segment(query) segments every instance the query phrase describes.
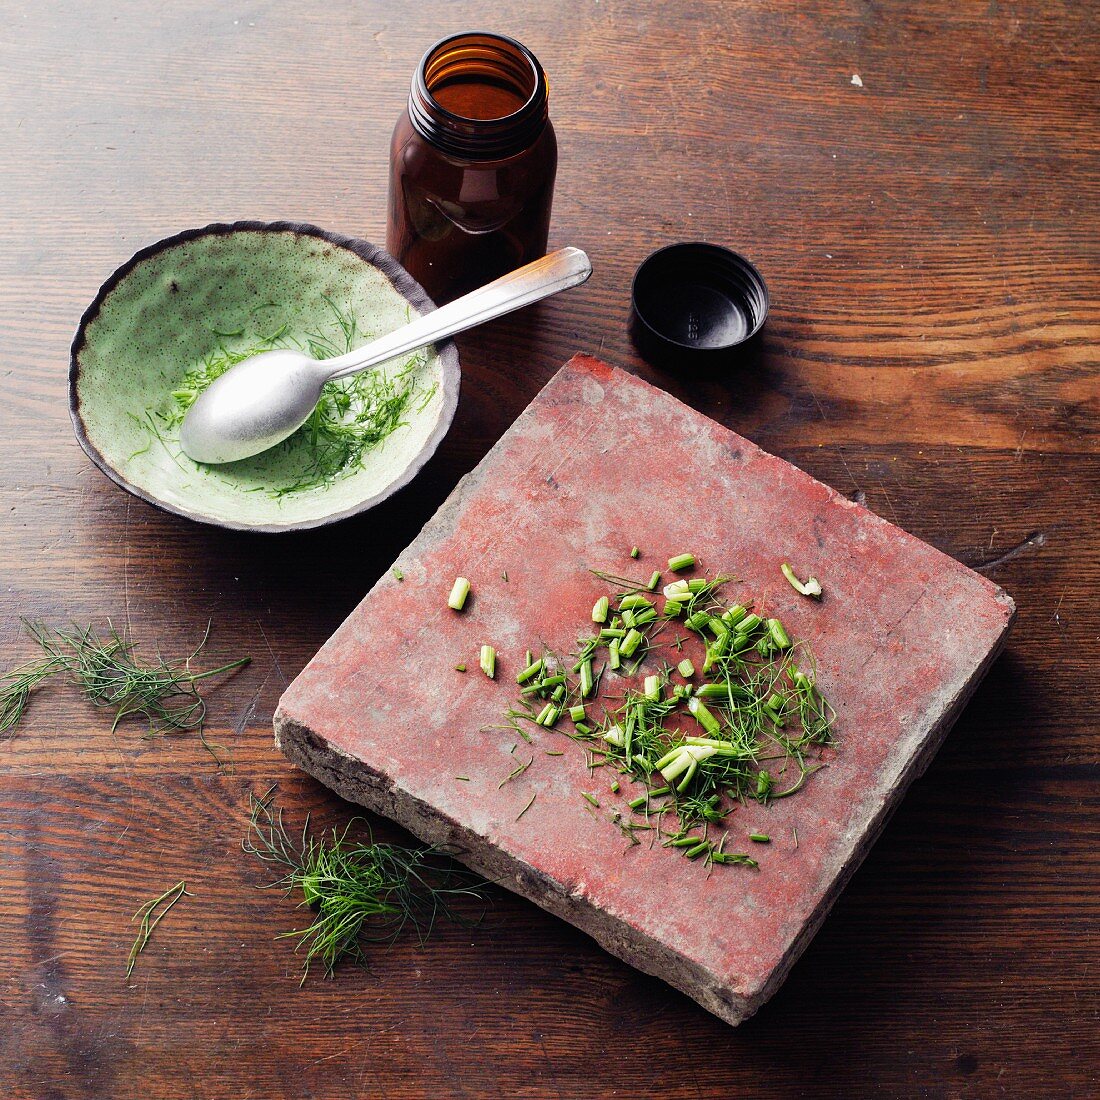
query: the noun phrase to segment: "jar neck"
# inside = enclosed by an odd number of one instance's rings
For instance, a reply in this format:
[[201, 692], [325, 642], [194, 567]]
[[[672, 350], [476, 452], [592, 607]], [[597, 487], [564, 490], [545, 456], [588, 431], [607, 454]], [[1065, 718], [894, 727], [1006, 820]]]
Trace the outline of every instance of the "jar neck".
[[548, 89], [544, 71], [535, 56], [519, 42], [504, 36], [478, 32], [446, 37], [427, 51], [414, 74], [408, 107], [411, 124], [422, 137], [443, 152], [466, 160], [504, 159], [532, 146], [544, 128], [548, 117]]

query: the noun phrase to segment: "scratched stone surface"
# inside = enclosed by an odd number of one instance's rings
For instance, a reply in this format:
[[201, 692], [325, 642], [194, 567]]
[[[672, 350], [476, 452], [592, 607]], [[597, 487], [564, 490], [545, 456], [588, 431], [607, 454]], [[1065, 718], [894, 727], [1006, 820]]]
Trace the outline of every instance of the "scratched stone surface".
[[[275, 717], [277, 742], [288, 757], [344, 796], [394, 818], [424, 839], [459, 846], [467, 863], [588, 932], [611, 953], [671, 983], [732, 1024], [750, 1015], [776, 990], [906, 788], [922, 771], [1003, 642], [1016, 611], [1011, 598], [993, 583], [643, 381], [588, 356], [576, 356], [555, 376], [478, 467], [469, 474], [397, 562], [403, 581], [387, 572], [284, 694]], [[837, 710], [835, 753], [799, 794], [766, 806], [741, 806], [730, 815], [731, 849], [752, 847], [759, 871], [730, 866], [706, 870], [657, 845], [627, 847], [608, 815], [636, 792], [629, 783], [614, 797], [605, 771], [588, 772], [582, 750], [559, 732], [538, 730], [531, 746], [492, 726], [516, 697], [515, 677], [527, 648], [568, 651], [589, 625], [591, 603], [608, 589], [588, 568], [644, 577], [682, 550], [694, 551], [705, 570], [735, 574], [727, 595], [756, 602], [813, 645], [821, 687]], [[819, 603], [797, 595], [778, 572], [783, 559], [823, 581], [825, 596]], [[445, 606], [454, 576], [468, 576], [474, 593], [460, 615]], [[498, 676], [491, 682], [477, 670], [481, 643], [498, 649]], [[757, 830], [774, 838], [767, 847], [736, 842]], [[530, 756], [531, 768], [500, 787], [510, 770]], [[598, 811], [581, 796], [585, 790], [598, 796]]]

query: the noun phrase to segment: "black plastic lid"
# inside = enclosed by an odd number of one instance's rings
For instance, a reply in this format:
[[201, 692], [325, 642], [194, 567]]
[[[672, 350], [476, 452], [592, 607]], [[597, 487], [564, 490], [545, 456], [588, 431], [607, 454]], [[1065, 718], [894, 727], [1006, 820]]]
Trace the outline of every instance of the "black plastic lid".
[[650, 362], [696, 364], [722, 361], [730, 352], [755, 336], [764, 324], [769, 308], [769, 294], [762, 276], [748, 259], [726, 248], [705, 242], [684, 242], [662, 248], [646, 258], [636, 271], [631, 290], [632, 315], [631, 332], [640, 353]]

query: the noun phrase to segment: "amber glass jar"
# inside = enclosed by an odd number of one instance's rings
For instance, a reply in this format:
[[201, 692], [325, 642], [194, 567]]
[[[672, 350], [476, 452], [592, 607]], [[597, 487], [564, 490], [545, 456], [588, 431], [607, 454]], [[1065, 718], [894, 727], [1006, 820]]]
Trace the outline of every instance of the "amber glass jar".
[[546, 253], [557, 157], [556, 137], [548, 116], [548, 85], [540, 62], [522, 44], [507, 37], [478, 32], [446, 37], [426, 52], [415, 73], [407, 108], [396, 124], [391, 145], [387, 247], [439, 304]]

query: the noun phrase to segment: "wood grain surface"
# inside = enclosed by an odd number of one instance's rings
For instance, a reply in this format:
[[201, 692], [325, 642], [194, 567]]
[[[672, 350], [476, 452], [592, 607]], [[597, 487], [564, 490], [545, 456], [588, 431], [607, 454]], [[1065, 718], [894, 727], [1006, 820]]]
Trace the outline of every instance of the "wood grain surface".
[[[30, 654], [18, 617], [129, 622], [138, 640], [182, 652], [213, 622], [210, 659], [252, 654], [253, 665], [211, 693], [211, 737], [232, 746], [232, 767], [219, 771], [191, 736], [145, 741], [133, 724], [117, 730], [59, 686], [42, 692], [0, 755], [0, 1095], [33, 1100], [92, 1097], [1087, 1096], [1098, 1091], [1098, 590], [1100, 586], [1100, 272], [1097, 102], [1100, 29], [1093, 3], [785, 3], [607, 0], [578, 3], [183, 2], [5, 3], [0, 6], [0, 659], [5, 667]], [[275, 938], [301, 918], [240, 849], [249, 793], [276, 783], [290, 819], [343, 824], [353, 813], [273, 751], [270, 718], [280, 691], [557, 367], [576, 350], [590, 351], [637, 372], [1004, 585], [1020, 607], [1009, 646], [778, 996], [736, 1032], [662, 985], [613, 960], [578, 932], [501, 890], [474, 927], [443, 926], [424, 948], [409, 939], [302, 988], [292, 946]], [[132, 500], [95, 471], [74, 442], [65, 403], [68, 339], [101, 281], [137, 248], [178, 229], [239, 217], [302, 219], [379, 242], [385, 225], [386, 146], [419, 54], [440, 35], [469, 27], [496, 28], [528, 42], [546, 66], [562, 156], [550, 242], [587, 248], [596, 272], [585, 287], [461, 338], [463, 393], [453, 432], [415, 485], [370, 515], [307, 536], [253, 537], [199, 527]], [[712, 378], [671, 377], [640, 362], [625, 333], [630, 275], [648, 250], [688, 237], [727, 243], [755, 258], [769, 279], [774, 307], [760, 347], [733, 373]], [[158, 929], [128, 982], [124, 974], [137, 905], [184, 878], [190, 891]], [[370, 822], [378, 838], [401, 835], [385, 821]]]

